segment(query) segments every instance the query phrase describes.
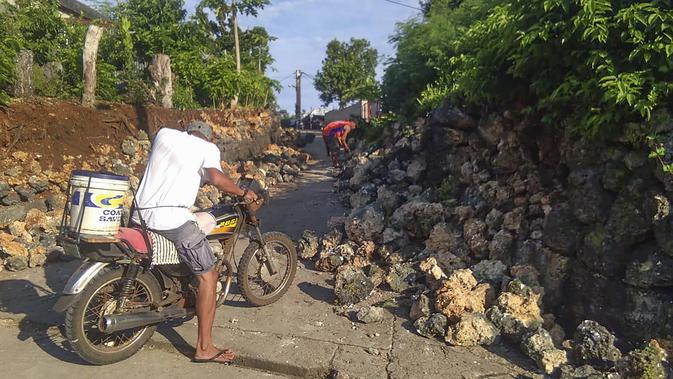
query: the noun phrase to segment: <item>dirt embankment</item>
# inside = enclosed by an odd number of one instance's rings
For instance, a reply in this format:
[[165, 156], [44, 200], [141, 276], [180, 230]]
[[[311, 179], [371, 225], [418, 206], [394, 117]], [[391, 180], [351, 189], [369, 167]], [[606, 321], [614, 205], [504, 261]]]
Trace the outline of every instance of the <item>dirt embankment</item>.
[[137, 106], [125, 104], [104, 103], [94, 109], [82, 107], [75, 103], [40, 99], [26, 101], [15, 101], [10, 107], [0, 110], [0, 144], [3, 150], [2, 159], [17, 151], [25, 151], [40, 162], [44, 169], [60, 166], [64, 161], [64, 157], [71, 156], [85, 158], [96, 152], [100, 145], [109, 144], [117, 147], [116, 151], [121, 153], [120, 141], [129, 136], [137, 136], [141, 130], [152, 136], [161, 126], [180, 129], [187, 123], [194, 120], [204, 120], [215, 127], [217, 134], [238, 139], [241, 133], [241, 127], [248, 130], [267, 129], [273, 124], [272, 116], [264, 111], [246, 110], [231, 110], [202, 109], [186, 110], [168, 109], [152, 106]]

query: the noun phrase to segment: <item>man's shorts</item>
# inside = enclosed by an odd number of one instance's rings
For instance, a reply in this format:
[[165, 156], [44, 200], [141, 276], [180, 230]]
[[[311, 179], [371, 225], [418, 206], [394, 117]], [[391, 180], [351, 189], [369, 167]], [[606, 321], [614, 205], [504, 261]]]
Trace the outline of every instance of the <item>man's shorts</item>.
[[340, 146], [336, 137], [337, 136], [325, 136], [325, 142], [327, 147], [328, 153], [329, 154], [335, 154], [339, 152]]
[[196, 275], [200, 275], [211, 271], [214, 267], [216, 262], [216, 258], [206, 238], [206, 236], [200, 229], [195, 221], [189, 221], [179, 227], [171, 230], [156, 231], [174, 243], [178, 252], [180, 260]]

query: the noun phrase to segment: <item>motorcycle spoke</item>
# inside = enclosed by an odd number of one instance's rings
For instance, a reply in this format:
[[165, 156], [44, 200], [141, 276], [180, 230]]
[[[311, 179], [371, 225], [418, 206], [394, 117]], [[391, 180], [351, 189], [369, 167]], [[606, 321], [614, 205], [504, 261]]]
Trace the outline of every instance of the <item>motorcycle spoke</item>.
[[[85, 336], [90, 344], [97, 349], [103, 350], [116, 349], [122, 347], [137, 336], [145, 328], [137, 328], [108, 334], [104, 333], [100, 330], [100, 323], [103, 317], [117, 311], [117, 299], [120, 295], [122, 283], [120, 279], [100, 289], [96, 294], [85, 311], [83, 323]], [[130, 296], [129, 296], [124, 310], [146, 308], [151, 301], [148, 289], [143, 286], [140, 282], [136, 281]]]
[[276, 267], [278, 271], [275, 275], [271, 276], [268, 271], [262, 249], [259, 250], [255, 257], [256, 265], [250, 265], [248, 268], [248, 281], [251, 286], [251, 290], [259, 296], [271, 296], [278, 290], [289, 275], [289, 258], [287, 250], [283, 245], [267, 244], [267, 249], [268, 253], [274, 261]]

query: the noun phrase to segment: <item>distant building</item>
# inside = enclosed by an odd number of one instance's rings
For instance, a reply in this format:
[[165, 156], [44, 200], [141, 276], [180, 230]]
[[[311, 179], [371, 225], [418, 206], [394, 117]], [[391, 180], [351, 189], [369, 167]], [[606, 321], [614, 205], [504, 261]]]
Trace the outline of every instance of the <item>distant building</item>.
[[[97, 19], [102, 19], [106, 18], [104, 15], [92, 8], [78, 1], [74, 0], [59, 0], [59, 10], [62, 16], [66, 18], [74, 17], [81, 18], [86, 21], [91, 21]], [[0, 10], [2, 7], [2, 3], [16, 5], [16, 0], [0, 0]]]
[[330, 111], [325, 113], [324, 122], [326, 124], [333, 121], [354, 119], [355, 118], [360, 118], [369, 121], [373, 118], [378, 117], [381, 113], [381, 104], [377, 101], [373, 102], [364, 100], [344, 108]]
[[86, 20], [102, 19], [106, 17], [102, 14], [96, 10], [76, 0], [59, 0], [59, 9], [62, 14], [67, 17], [80, 17]]

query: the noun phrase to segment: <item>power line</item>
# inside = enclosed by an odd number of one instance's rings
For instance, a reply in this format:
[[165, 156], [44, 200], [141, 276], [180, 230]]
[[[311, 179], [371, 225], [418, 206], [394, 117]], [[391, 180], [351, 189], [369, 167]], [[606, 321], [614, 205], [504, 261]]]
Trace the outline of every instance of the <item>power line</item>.
[[403, 3], [393, 0], [382, 0], [384, 1], [401, 6], [417, 10], [422, 11], [422, 9], [417, 7], [413, 6]]
[[281, 79], [273, 79], [275, 80], [279, 80], [277, 81], [282, 82], [295, 76], [295, 73], [292, 73], [287, 76]]

